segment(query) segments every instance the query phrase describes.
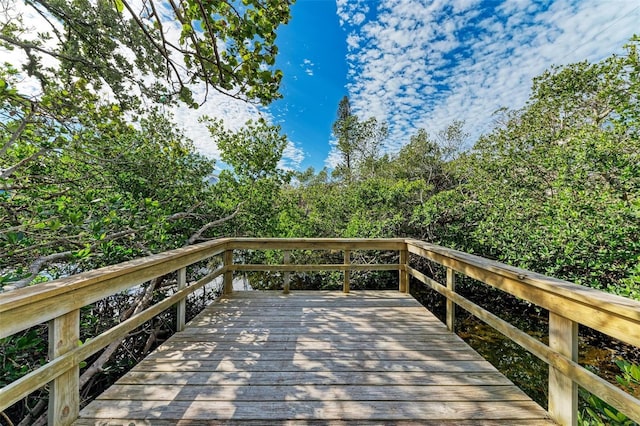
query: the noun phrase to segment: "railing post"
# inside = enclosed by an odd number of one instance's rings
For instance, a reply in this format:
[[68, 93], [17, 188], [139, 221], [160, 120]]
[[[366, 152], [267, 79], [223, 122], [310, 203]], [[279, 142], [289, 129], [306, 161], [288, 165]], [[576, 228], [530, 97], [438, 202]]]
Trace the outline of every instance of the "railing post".
[[[176, 331], [183, 331], [185, 326], [186, 312], [186, 297], [177, 303], [176, 324]], [[180, 290], [186, 287], [186, 268], [182, 268], [177, 271], [177, 289]]]
[[408, 262], [408, 250], [400, 250], [399, 255], [399, 262], [400, 266], [399, 275], [399, 291], [405, 293], [409, 293], [410, 290], [409, 285], [409, 280], [408, 273], [406, 269]]
[[[350, 270], [347, 268], [344, 272], [344, 277], [343, 292], [345, 293], [349, 293], [350, 289]], [[350, 250], [345, 249], [344, 252], [344, 264], [348, 267], [351, 263], [351, 259]]]
[[[78, 418], [79, 410], [79, 365], [76, 365], [49, 383], [48, 425], [69, 425]], [[77, 347], [79, 341], [80, 311], [75, 310], [49, 321], [48, 327], [49, 353], [50, 361]]]
[[[449, 331], [455, 332], [455, 310], [456, 304], [451, 300], [447, 298], [446, 305], [446, 324]], [[451, 268], [447, 268], [446, 283], [447, 288], [452, 291], [455, 291], [456, 280], [455, 279], [455, 271]]]
[[[290, 290], [290, 272], [285, 272], [284, 274], [283, 293], [285, 294], [289, 294]], [[288, 264], [290, 263], [290, 257], [291, 253], [289, 250], [285, 250], [283, 254], [283, 264], [287, 265]]]
[[[563, 425], [572, 426], [577, 425], [578, 401], [578, 396], [577, 385], [568, 377], [553, 367], [549, 366], [549, 392], [548, 409], [551, 416], [558, 424]], [[578, 325], [577, 323], [552, 312], [549, 312], [549, 345], [551, 349], [577, 362], [578, 358]]]
[[[229, 270], [224, 273], [223, 286], [223, 294], [229, 294], [233, 292], [233, 271]], [[233, 250], [226, 250], [223, 255], [223, 263], [225, 267], [231, 267], [233, 263]]]

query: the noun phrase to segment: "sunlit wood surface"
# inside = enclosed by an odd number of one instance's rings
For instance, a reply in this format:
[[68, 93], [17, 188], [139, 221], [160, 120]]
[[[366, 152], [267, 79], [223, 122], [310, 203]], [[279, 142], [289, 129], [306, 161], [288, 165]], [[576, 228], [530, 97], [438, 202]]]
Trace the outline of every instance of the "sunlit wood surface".
[[547, 413], [441, 323], [412, 297], [395, 291], [360, 291], [347, 294], [339, 292], [294, 292], [286, 296], [280, 292], [235, 292], [218, 300], [188, 324], [184, 331], [175, 335], [83, 410], [76, 424], [126, 425], [205, 424], [231, 423], [262, 424], [550, 424]]

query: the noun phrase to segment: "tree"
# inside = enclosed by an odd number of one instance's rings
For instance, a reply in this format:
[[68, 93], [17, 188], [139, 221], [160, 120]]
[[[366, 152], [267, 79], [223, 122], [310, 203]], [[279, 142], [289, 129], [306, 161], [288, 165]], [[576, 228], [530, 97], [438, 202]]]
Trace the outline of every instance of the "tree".
[[349, 98], [345, 95], [341, 100], [338, 107], [337, 118], [333, 125], [333, 131], [334, 135], [337, 139], [337, 148], [340, 153], [342, 161], [336, 168], [337, 173], [344, 176], [347, 182], [351, 182], [353, 174], [355, 159], [355, 154], [359, 139], [358, 118], [352, 113]]
[[626, 55], [609, 57], [597, 63], [582, 62], [552, 69], [534, 80], [531, 98], [521, 110], [509, 112], [503, 124], [479, 140], [471, 153], [457, 160], [457, 172], [462, 175], [463, 183], [454, 190], [440, 194], [423, 207], [421, 214], [424, 226], [439, 222], [437, 236], [446, 236], [443, 243], [522, 267], [582, 284], [625, 295], [640, 295], [635, 279], [640, 248], [636, 237], [640, 231], [639, 209], [640, 175], [637, 165], [637, 154], [640, 150], [638, 134], [640, 111], [637, 94], [640, 90], [637, 73], [640, 68], [637, 50], [638, 39], [634, 38], [628, 46]]
[[[23, 51], [26, 61], [24, 68], [28, 74], [37, 78], [43, 88], [53, 82], [68, 83], [78, 78], [85, 79], [95, 91], [106, 85], [124, 107], [136, 106], [138, 93], [163, 103], [178, 99], [192, 106], [207, 99], [194, 100], [191, 88], [194, 82], [203, 82], [208, 90], [214, 90], [229, 96], [266, 103], [277, 97], [282, 73], [273, 68], [277, 51], [275, 43], [277, 26], [289, 22], [291, 0], [253, 0], [212, 2], [200, 0], [170, 1], [147, 0], [140, 5], [128, 0], [49, 0], [27, 1], [21, 6], [9, 0], [2, 0], [4, 22], [0, 23], [0, 41], [3, 48]], [[38, 15], [43, 26], [35, 31], [28, 27], [25, 16]]]
[[125, 113], [115, 104], [105, 103], [89, 91], [81, 80], [70, 86], [54, 89], [52, 84], [37, 102], [21, 97], [11, 80], [18, 77], [8, 68], [0, 76], [9, 84], [1, 87], [0, 160], [0, 254], [0, 284], [8, 288], [20, 287], [36, 281], [119, 262], [141, 255], [177, 247], [206, 238], [213, 226], [235, 211], [220, 208], [213, 203], [213, 188], [206, 180], [213, 170], [214, 162], [196, 153], [193, 146], [168, 118], [156, 110], [148, 110], [135, 128], [127, 122]]
[[215, 189], [217, 202], [228, 210], [242, 204], [242, 213], [224, 228], [229, 235], [272, 236], [276, 225], [280, 188], [289, 181], [292, 175], [278, 166], [288, 142], [287, 137], [281, 134], [280, 126], [269, 125], [265, 120], [248, 121], [244, 127], [236, 131], [231, 131], [225, 128], [221, 120], [205, 118], [211, 135], [221, 152], [221, 159], [231, 167], [219, 173], [219, 181]]
[[374, 176], [376, 168], [376, 162], [379, 158], [384, 141], [388, 135], [388, 128], [385, 122], [379, 123], [377, 119], [373, 117], [363, 122], [352, 112], [348, 97], [344, 96], [340, 102], [338, 108], [337, 119], [333, 125], [333, 133], [337, 140], [336, 147], [342, 161], [335, 167], [334, 175], [341, 177], [349, 184], [358, 178]]

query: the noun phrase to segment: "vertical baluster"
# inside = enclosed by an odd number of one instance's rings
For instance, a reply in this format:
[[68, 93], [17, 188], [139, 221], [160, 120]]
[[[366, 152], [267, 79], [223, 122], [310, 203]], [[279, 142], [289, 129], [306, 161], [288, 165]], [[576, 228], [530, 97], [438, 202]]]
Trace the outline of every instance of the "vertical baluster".
[[409, 280], [408, 273], [406, 269], [408, 265], [408, 250], [400, 250], [399, 255], [399, 262], [400, 266], [399, 275], [399, 291], [405, 293], [409, 293], [410, 290], [409, 285]]
[[[177, 303], [176, 324], [176, 331], [183, 331], [185, 326], [186, 318], [186, 297]], [[180, 290], [186, 287], [186, 268], [182, 268], [177, 271], [177, 289]]]
[[[285, 272], [284, 274], [283, 293], [285, 294], [289, 294], [290, 290], [290, 272]], [[283, 263], [287, 266], [290, 262], [290, 257], [291, 253], [289, 250], [285, 250], [283, 256]]]
[[[79, 411], [79, 365], [75, 366], [52, 381], [49, 385], [48, 425], [69, 425], [77, 419]], [[49, 358], [52, 360], [77, 347], [79, 340], [80, 310], [75, 310], [49, 321]]]
[[[344, 273], [344, 277], [343, 292], [345, 293], [349, 293], [350, 289], [350, 270], [347, 268]], [[350, 250], [344, 250], [344, 264], [348, 267], [351, 263], [351, 254]]]
[[[449, 331], [455, 332], [455, 303], [451, 300], [447, 299], [446, 304], [446, 324]], [[448, 290], [455, 291], [455, 286], [456, 282], [455, 277], [455, 272], [452, 268], [447, 268], [446, 282]]]
[[[233, 270], [229, 270], [224, 273], [223, 290], [223, 294], [229, 294], [233, 292]], [[229, 268], [233, 265], [233, 250], [226, 250], [223, 255], [223, 265]]]
[[[572, 426], [577, 425], [578, 399], [577, 385], [569, 378], [556, 369], [550, 366], [549, 369], [549, 397], [548, 410], [552, 418], [561, 425], [567, 425]], [[578, 324], [555, 313], [549, 311], [549, 344], [550, 348], [563, 355], [577, 362], [578, 354]]]

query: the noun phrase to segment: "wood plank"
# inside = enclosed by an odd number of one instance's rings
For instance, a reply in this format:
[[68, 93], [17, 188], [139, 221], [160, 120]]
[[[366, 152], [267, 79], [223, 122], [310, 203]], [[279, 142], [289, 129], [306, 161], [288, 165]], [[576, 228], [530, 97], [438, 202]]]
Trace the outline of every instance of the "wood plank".
[[[208, 308], [189, 324], [184, 332], [176, 334], [83, 410], [78, 424], [135, 424], [139, 421], [151, 424], [239, 423], [248, 424], [403, 424], [550, 424], [547, 414], [493, 367], [470, 348], [409, 296], [403, 295], [394, 303], [378, 303], [386, 292], [354, 292], [348, 304], [338, 303], [335, 310], [331, 308], [337, 294], [291, 294], [294, 306], [283, 305], [282, 293], [236, 292]], [[241, 304], [233, 306], [236, 295]]]
[[252, 360], [231, 359], [212, 361], [208, 360], [196, 361], [175, 360], [159, 362], [153, 358], [137, 364], [135, 371], [139, 372], [211, 372], [215, 371], [224, 372], [267, 372], [271, 371], [288, 372], [298, 372], [327, 370], [335, 372], [349, 371], [354, 372], [428, 372], [495, 372], [495, 368], [483, 360], [450, 360], [408, 361], [370, 360], [350, 359], [334, 360], [330, 359], [318, 360], [307, 360], [303, 359], [291, 360], [276, 360], [268, 361], [261, 359], [259, 363]]
[[315, 350], [330, 350], [341, 351], [364, 350], [376, 350], [380, 351], [389, 350], [427, 350], [437, 348], [446, 349], [449, 344], [461, 343], [445, 334], [432, 335], [435, 338], [433, 342], [426, 341], [409, 341], [405, 342], [401, 345], [396, 342], [379, 342], [372, 339], [368, 341], [346, 341], [342, 342], [338, 341], [333, 342], [329, 341], [277, 341], [261, 342], [257, 341], [237, 342], [204, 342], [203, 351], [226, 350], [245, 350], [250, 349], [260, 351], [289, 351], [292, 353], [296, 351]]
[[459, 347], [440, 350], [416, 351], [371, 351], [367, 350], [353, 351], [345, 351], [329, 350], [321, 351], [315, 350], [290, 352], [292, 351], [264, 351], [236, 350], [226, 351], [218, 350], [203, 353], [192, 347], [187, 351], [182, 351], [178, 348], [171, 351], [155, 352], [146, 358], [158, 362], [179, 360], [184, 361], [210, 361], [231, 359], [260, 360], [269, 361], [290, 358], [294, 360], [302, 360], [311, 359], [315, 360], [330, 359], [349, 359], [403, 361], [420, 360], [444, 359], [475, 360], [479, 355], [474, 352], [470, 352], [467, 347]]
[[411, 401], [525, 401], [530, 400], [524, 393], [512, 386], [475, 386], [471, 388], [464, 386], [451, 386], [445, 385], [423, 386], [391, 385], [381, 386], [349, 385], [341, 387], [323, 385], [267, 386], [203, 385], [160, 385], [156, 386], [136, 385], [114, 385], [97, 398], [103, 400], [119, 400], [194, 401], [295, 401], [321, 401], [356, 400], [377, 401], [402, 400], [411, 394]]
[[438, 401], [427, 401], [417, 404], [412, 401], [288, 401], [284, 403], [265, 401], [217, 401], [214, 405], [207, 401], [149, 401], [129, 400], [113, 401], [97, 400], [82, 411], [85, 418], [96, 418], [171, 419], [208, 420], [217, 419], [256, 420], [260, 419], [281, 420], [296, 419], [300, 420], [321, 418], [327, 420], [376, 420], [380, 421], [409, 420], [415, 421], [445, 419], [449, 420], [480, 419], [508, 420], [533, 419], [541, 417], [535, 415], [536, 404], [530, 401], [450, 401], [445, 404]]
[[[395, 420], [383, 424], [398, 426], [414, 426], [418, 424], [424, 426], [510, 426], [515, 423], [509, 420], [469, 419], [460, 419], [452, 420], [440, 419], [436, 420], [422, 419], [418, 422], [411, 420]], [[335, 420], [300, 419], [296, 420], [269, 420], [268, 425], [287, 426], [380, 426], [381, 422], [374, 420]], [[157, 426], [201, 426], [205, 425], [210, 426], [232, 426], [236, 425], [243, 426], [265, 426], [265, 420], [236, 420], [232, 419], [220, 420], [208, 420], [204, 422], [200, 420], [168, 420], [154, 419], [152, 425]], [[129, 426], [151, 426], [151, 421], [143, 419], [109, 419], [105, 421], [101, 419], [79, 419], [73, 424], [77, 426], [116, 425], [125, 424]], [[518, 419], [517, 424], [520, 426], [539, 425], [554, 425], [553, 421], [537, 418], [535, 419]]]
[[121, 384], [167, 385], [171, 384], [188, 385], [243, 385], [247, 386], [266, 385], [331, 385], [335, 386], [350, 385], [384, 385], [388, 383], [411, 385], [508, 385], [512, 383], [498, 372], [437, 372], [433, 373], [417, 372], [379, 372], [374, 375], [363, 372], [337, 372], [325, 371], [303, 372], [155, 372], [145, 372], [131, 371], [116, 383]]
[[[456, 336], [447, 333], [447, 331], [441, 327], [434, 328], [427, 325], [423, 326], [406, 326], [382, 323], [379, 325], [368, 323], [353, 324], [333, 323], [322, 325], [320, 324], [305, 326], [288, 327], [291, 335], [316, 334], [339, 333], [361, 333], [365, 332], [373, 335], [391, 333], [397, 334], [402, 333], [417, 335], [427, 335], [431, 338], [438, 339], [438, 335], [442, 339], [453, 341], [457, 340]], [[193, 328], [187, 328], [182, 332], [181, 336], [208, 336], [209, 339], [215, 339], [214, 335], [227, 331], [232, 327], [237, 329], [237, 326], [230, 326]], [[260, 327], [252, 327], [247, 330], [248, 333], [269, 333], [272, 329], [274, 334], [281, 334], [286, 333], [287, 328], [277, 327], [272, 327], [267, 323]]]

